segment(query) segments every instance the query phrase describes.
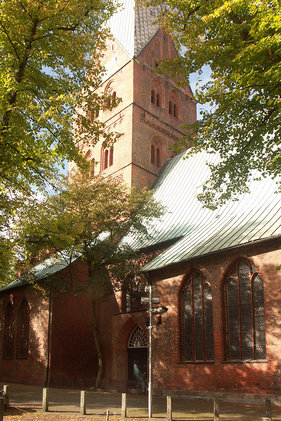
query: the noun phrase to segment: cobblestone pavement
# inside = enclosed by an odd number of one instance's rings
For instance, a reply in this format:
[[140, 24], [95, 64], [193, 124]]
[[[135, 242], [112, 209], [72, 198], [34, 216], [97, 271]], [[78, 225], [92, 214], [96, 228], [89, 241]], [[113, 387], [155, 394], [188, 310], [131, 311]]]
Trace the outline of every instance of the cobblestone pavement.
[[[3, 421], [28, 421], [32, 420], [37, 421], [78, 421], [106, 421], [106, 411], [109, 410], [109, 421], [121, 421], [121, 393], [105, 393], [88, 391], [86, 395], [87, 409], [87, 415], [83, 416], [79, 415], [79, 406], [80, 394], [79, 390], [50, 389], [49, 413], [41, 413], [42, 403], [42, 388], [19, 385], [9, 385], [9, 390], [10, 408], [4, 415]], [[213, 402], [210, 400], [195, 400], [179, 398], [173, 399], [173, 419], [176, 421], [209, 421], [213, 420]], [[253, 405], [242, 405], [224, 402], [220, 402], [220, 421], [261, 421], [265, 414], [265, 407], [261, 401], [261, 406]], [[128, 415], [127, 421], [147, 421], [147, 399], [146, 395], [131, 394], [127, 395]], [[154, 419], [158, 421], [164, 421], [167, 415], [165, 398], [154, 397], [152, 406]], [[273, 408], [273, 412], [272, 421], [281, 421], [281, 409]]]

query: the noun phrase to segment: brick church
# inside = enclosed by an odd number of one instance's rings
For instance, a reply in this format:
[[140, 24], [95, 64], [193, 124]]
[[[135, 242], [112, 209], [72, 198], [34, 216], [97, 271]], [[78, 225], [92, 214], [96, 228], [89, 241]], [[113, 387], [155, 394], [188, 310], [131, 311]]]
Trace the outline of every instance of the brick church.
[[[280, 338], [281, 316], [281, 272], [276, 269], [281, 262], [281, 217], [280, 194], [276, 194], [276, 182], [270, 179], [250, 181], [248, 193], [214, 211], [203, 208], [196, 197], [203, 189], [209, 173], [208, 163], [214, 163], [217, 157], [203, 153], [184, 159], [186, 153], [174, 157], [169, 148], [183, 134], [182, 125], [196, 120], [196, 105], [189, 86], [178, 87], [168, 76], [158, 75], [155, 70], [160, 59], [176, 57], [177, 52], [169, 35], [155, 23], [160, 7], [144, 9], [136, 8], [133, 0], [125, 0], [125, 8], [110, 19], [109, 26], [114, 37], [109, 40], [104, 58], [106, 73], [101, 89], [111, 93], [111, 100], [123, 99], [114, 109], [101, 111], [98, 118], [105, 122], [107, 128], [124, 134], [111, 148], [104, 149], [101, 144], [84, 151], [87, 158], [99, 164], [94, 168], [104, 176], [119, 177], [131, 186], [154, 188], [156, 196], [168, 209], [161, 221], [155, 221], [149, 240], [126, 239], [135, 249], [150, 256], [150, 261], [144, 266], [140, 275], [124, 285], [122, 291], [100, 300], [98, 308], [98, 322], [104, 358], [104, 372], [100, 386], [107, 390], [145, 389], [147, 380], [147, 359], [148, 335], [146, 325], [147, 313], [139, 298], [145, 295], [145, 285], [150, 281], [155, 287], [154, 294], [168, 310], [162, 317], [162, 323], [155, 315], [153, 334], [153, 387], [155, 392], [222, 393], [254, 393], [281, 394], [281, 342]], [[97, 354], [91, 328], [91, 308], [86, 299], [69, 295], [55, 296], [52, 286], [58, 277], [68, 278], [68, 263], [49, 260], [37, 265], [32, 271], [39, 282], [49, 280], [49, 293], [44, 296], [19, 278], [1, 290], [0, 301], [1, 315], [0, 348], [1, 356], [0, 379], [4, 382], [70, 387], [93, 386], [97, 373]], [[71, 265], [72, 276], [84, 280], [88, 272], [78, 258]], [[76, 169], [70, 165], [70, 172]]]

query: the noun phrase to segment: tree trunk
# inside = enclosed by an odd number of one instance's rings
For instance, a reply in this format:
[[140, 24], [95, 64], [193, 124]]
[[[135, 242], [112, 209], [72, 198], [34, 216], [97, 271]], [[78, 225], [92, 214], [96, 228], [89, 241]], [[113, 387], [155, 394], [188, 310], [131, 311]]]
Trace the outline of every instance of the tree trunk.
[[95, 387], [96, 390], [99, 386], [100, 382], [104, 372], [104, 358], [100, 337], [100, 333], [97, 325], [96, 310], [96, 301], [92, 299], [92, 303], [93, 323], [93, 332], [96, 349], [97, 353], [98, 361], [98, 370], [96, 378]]

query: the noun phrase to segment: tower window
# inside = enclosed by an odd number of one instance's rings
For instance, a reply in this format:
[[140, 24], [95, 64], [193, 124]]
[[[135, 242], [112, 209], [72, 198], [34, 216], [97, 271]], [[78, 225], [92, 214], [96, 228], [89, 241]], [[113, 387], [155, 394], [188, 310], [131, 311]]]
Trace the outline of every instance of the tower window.
[[161, 94], [157, 93], [156, 98], [156, 104], [159, 108], [160, 106], [160, 95]]
[[113, 147], [111, 147], [109, 151], [109, 166], [112, 166], [113, 164]]
[[179, 110], [180, 112], [179, 103], [179, 99], [176, 93], [172, 92], [171, 95], [169, 102], [169, 114], [176, 118], [180, 117], [179, 116]]
[[154, 145], [151, 145], [151, 163], [154, 164], [155, 164], [155, 150]]
[[109, 149], [104, 149], [102, 146], [101, 152], [100, 167], [100, 171], [102, 171], [113, 165], [113, 147], [112, 147]]
[[104, 151], [104, 168], [105, 170], [108, 166], [108, 157], [109, 153], [108, 149]]
[[172, 114], [173, 106], [171, 101], [169, 101], [169, 114]]
[[156, 150], [156, 166], [159, 167], [161, 166], [160, 155], [160, 150], [158, 147]]
[[153, 90], [151, 90], [151, 103], [155, 104], [155, 91]]

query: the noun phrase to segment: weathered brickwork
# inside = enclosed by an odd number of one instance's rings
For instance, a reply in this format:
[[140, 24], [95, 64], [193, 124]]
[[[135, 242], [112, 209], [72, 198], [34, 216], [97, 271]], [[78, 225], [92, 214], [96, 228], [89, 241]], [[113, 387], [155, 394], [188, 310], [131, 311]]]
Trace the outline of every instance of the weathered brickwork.
[[[168, 313], [163, 316], [163, 324], [154, 331], [154, 387], [159, 391], [184, 391], [250, 393], [280, 393], [281, 389], [280, 370], [281, 366], [280, 357], [281, 342], [280, 333], [281, 313], [280, 306], [281, 291], [280, 287], [281, 273], [276, 270], [276, 263], [280, 257], [280, 250], [274, 250], [277, 244], [257, 247], [245, 247], [233, 252], [227, 252], [212, 256], [199, 259], [191, 263], [155, 274], [155, 280], [157, 284], [155, 295], [161, 297], [161, 303], [169, 308]], [[264, 300], [266, 328], [266, 360], [255, 362], [232, 362], [225, 361], [225, 351], [223, 321], [223, 306], [222, 287], [225, 274], [229, 268], [240, 257], [249, 259], [254, 265], [264, 280]], [[185, 276], [195, 269], [201, 271], [207, 280], [211, 283], [213, 303], [214, 360], [210, 363], [198, 362], [182, 362], [181, 354], [179, 302], [180, 289]], [[266, 253], [272, 247], [272, 251]]]
[[[172, 156], [173, 152], [169, 149], [177, 139], [183, 135], [182, 125], [195, 122], [196, 118], [196, 105], [191, 91], [188, 85], [182, 88], [178, 88], [175, 82], [165, 76], [158, 75], [155, 70], [155, 64], [161, 59], [177, 56], [175, 48], [170, 38], [161, 28], [137, 57], [130, 60], [117, 42], [113, 40], [109, 42], [102, 62], [110, 75], [103, 83], [100, 91], [108, 90], [121, 99], [119, 105], [111, 110], [105, 109], [101, 111], [98, 118], [105, 123], [107, 131], [115, 131], [122, 134], [113, 147], [113, 164], [104, 169], [101, 164], [102, 158], [101, 154], [102, 144], [101, 139], [95, 147], [84, 148], [84, 154], [91, 150], [91, 158], [97, 162], [95, 173], [100, 173], [104, 176], [119, 177], [130, 186], [134, 185], [141, 188], [145, 186], [151, 187], [155, 181], [163, 164]], [[151, 155], [152, 144], [155, 149], [155, 158], [154, 163]], [[154, 104], [152, 100], [152, 91], [154, 91]], [[76, 169], [70, 166], [70, 172]], [[157, 159], [157, 149], [159, 149], [159, 155]]]
[[[31, 384], [44, 384], [47, 378], [48, 344], [49, 303], [47, 297], [43, 297], [38, 290], [36, 291], [29, 287], [23, 287], [1, 294], [1, 324], [0, 335], [1, 381], [7, 381], [16, 383]], [[29, 335], [28, 358], [24, 359], [17, 358], [17, 346], [18, 338], [20, 333], [18, 329], [18, 313], [20, 304], [24, 298], [28, 301], [30, 314]], [[13, 351], [9, 358], [5, 358], [4, 353], [4, 327], [5, 313], [8, 303], [12, 304], [14, 309], [13, 332]]]

